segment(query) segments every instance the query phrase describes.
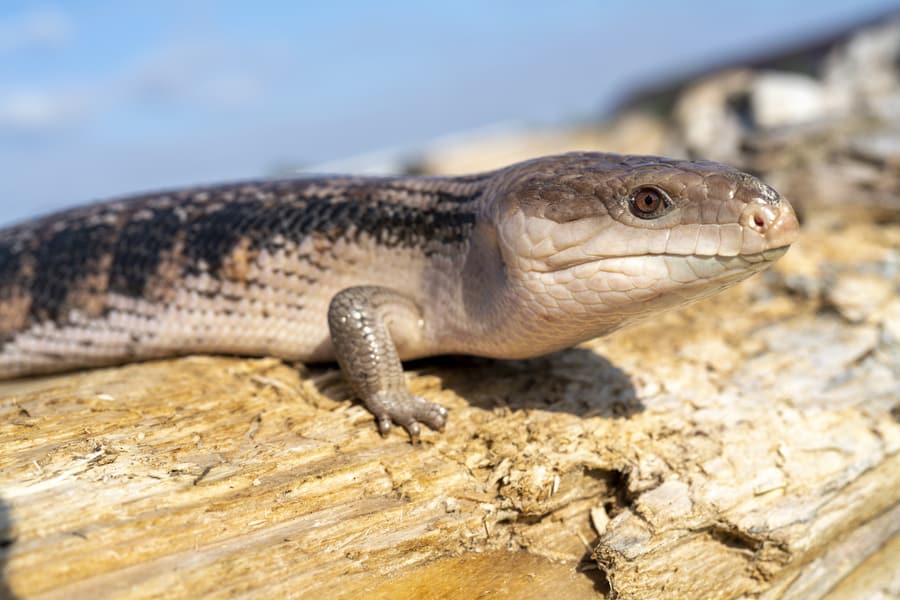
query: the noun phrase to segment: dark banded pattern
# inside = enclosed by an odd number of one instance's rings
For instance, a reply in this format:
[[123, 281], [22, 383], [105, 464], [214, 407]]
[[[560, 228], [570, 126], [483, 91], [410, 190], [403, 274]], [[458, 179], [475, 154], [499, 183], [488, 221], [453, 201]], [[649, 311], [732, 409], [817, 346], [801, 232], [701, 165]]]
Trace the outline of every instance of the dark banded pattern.
[[[477, 179], [462, 193], [439, 189], [417, 180], [387, 179], [323, 179], [311, 178], [225, 185], [171, 193], [152, 194], [90, 206], [0, 232], [0, 300], [17, 293], [31, 297], [27, 323], [0, 324], [0, 332], [19, 329], [24, 325], [46, 322], [65, 323], [74, 298], [83, 302], [85, 295], [102, 296], [109, 292], [136, 298], [145, 297], [156, 281], [206, 273], [217, 278], [225, 278], [224, 264], [241, 244], [250, 256], [263, 250], [273, 252], [288, 243], [298, 247], [314, 235], [332, 244], [344, 238], [358, 242], [363, 236], [386, 248], [412, 248], [429, 255], [465, 241], [476, 220], [475, 212], [465, 207], [476, 202], [482, 192]], [[318, 264], [315, 254], [299, 255], [313, 266]], [[176, 265], [176, 272], [165, 275], [160, 270]], [[86, 290], [83, 284], [89, 279], [93, 284]]]

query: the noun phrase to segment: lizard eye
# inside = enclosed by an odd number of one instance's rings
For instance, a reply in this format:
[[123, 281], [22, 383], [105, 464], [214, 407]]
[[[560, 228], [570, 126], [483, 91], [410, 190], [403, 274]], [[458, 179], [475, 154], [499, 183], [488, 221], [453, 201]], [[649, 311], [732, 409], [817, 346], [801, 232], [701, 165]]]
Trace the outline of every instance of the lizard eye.
[[638, 218], [649, 219], [660, 217], [668, 211], [672, 204], [667, 195], [661, 190], [657, 188], [648, 186], [637, 188], [629, 198], [629, 207], [632, 214]]

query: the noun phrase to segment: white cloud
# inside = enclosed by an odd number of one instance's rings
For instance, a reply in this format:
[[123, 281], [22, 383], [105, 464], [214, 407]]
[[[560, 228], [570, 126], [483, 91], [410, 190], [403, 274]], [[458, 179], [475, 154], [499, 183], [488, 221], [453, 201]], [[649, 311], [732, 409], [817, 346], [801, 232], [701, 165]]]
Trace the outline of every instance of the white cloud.
[[36, 48], [59, 47], [71, 40], [75, 29], [72, 21], [59, 7], [44, 7], [31, 10], [0, 22], [0, 54], [20, 50]]
[[240, 108], [260, 98], [266, 85], [266, 64], [272, 57], [256, 52], [209, 43], [194, 42], [185, 44], [175, 44], [160, 48], [142, 57], [134, 63], [122, 80], [124, 88], [123, 92], [136, 100], [164, 104], [190, 104], [201, 105], [206, 108]]
[[245, 109], [263, 97], [277, 74], [284, 55], [276, 49], [249, 49], [193, 40], [187, 43], [162, 46], [131, 60], [124, 69], [75, 84], [19, 87], [8, 85], [0, 88], [0, 135], [44, 135], [80, 124], [105, 112], [120, 109], [141, 111], [149, 109], [162, 111], [186, 109], [208, 111]]
[[42, 133], [59, 129], [78, 122], [89, 112], [91, 105], [90, 98], [73, 90], [58, 92], [51, 92], [29, 89], [18, 89], [0, 92], [0, 133], [5, 131], [19, 134]]

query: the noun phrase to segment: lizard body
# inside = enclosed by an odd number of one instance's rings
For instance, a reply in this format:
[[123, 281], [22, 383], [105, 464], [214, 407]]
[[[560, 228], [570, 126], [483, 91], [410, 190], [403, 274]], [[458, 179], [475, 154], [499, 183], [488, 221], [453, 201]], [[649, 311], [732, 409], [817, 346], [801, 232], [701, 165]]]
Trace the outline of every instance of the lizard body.
[[192, 353], [267, 355], [307, 362], [338, 361], [353, 388], [377, 418], [382, 434], [398, 423], [417, 439], [420, 423], [443, 428], [447, 411], [407, 391], [400, 360], [457, 352], [500, 358], [522, 358], [551, 352], [609, 332], [638, 319], [713, 294], [769, 266], [797, 238], [798, 224], [790, 204], [758, 179], [718, 163], [596, 153], [576, 153], [536, 159], [479, 175], [452, 177], [315, 177], [228, 184], [155, 193], [76, 208], [0, 230], [0, 379]]

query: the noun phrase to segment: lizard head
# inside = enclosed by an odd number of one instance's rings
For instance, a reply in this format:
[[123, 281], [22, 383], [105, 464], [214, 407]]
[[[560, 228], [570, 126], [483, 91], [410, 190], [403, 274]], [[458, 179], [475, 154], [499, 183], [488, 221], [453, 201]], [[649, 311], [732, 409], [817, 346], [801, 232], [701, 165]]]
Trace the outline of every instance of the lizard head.
[[508, 283], [518, 287], [518, 293], [529, 295], [538, 313], [580, 315], [582, 322], [595, 324], [588, 338], [653, 313], [711, 295], [767, 267], [784, 254], [798, 236], [799, 225], [791, 205], [774, 190], [749, 174], [715, 162], [592, 153], [576, 153], [534, 160], [508, 168], [497, 191], [493, 217]]

